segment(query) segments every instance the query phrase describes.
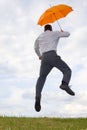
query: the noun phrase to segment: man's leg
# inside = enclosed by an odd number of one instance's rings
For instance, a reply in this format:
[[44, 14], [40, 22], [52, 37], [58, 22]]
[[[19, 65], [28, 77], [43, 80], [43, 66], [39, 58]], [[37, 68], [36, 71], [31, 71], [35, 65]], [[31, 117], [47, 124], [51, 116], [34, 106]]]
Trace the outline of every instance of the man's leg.
[[40, 70], [40, 75], [37, 81], [36, 88], [36, 97], [35, 108], [37, 112], [39, 112], [41, 108], [40, 102], [41, 98], [41, 94], [45, 81], [47, 76], [51, 70], [52, 68], [52, 66], [44, 62], [44, 60], [42, 60]]
[[55, 63], [55, 67], [57, 67], [63, 74], [62, 84], [61, 84], [60, 88], [64, 90], [69, 94], [71, 95], [75, 95], [75, 93], [70, 89], [69, 84], [71, 76], [71, 70], [67, 64], [58, 56], [56, 56]]
[[36, 96], [41, 96], [41, 94], [45, 81], [47, 76], [51, 70], [52, 68], [52, 66], [51, 66], [47, 64], [47, 65], [42, 63], [41, 65], [39, 78], [38, 78], [36, 86]]

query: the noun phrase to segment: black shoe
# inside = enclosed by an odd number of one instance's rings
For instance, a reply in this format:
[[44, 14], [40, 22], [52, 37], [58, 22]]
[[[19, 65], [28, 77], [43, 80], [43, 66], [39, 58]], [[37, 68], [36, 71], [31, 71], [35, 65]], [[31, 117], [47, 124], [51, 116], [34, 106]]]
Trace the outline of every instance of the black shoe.
[[41, 107], [40, 103], [41, 97], [36, 97], [35, 101], [36, 99], [35, 104], [35, 109], [38, 113], [41, 109]]
[[73, 96], [76, 94], [70, 89], [71, 88], [67, 85], [60, 85], [60, 87], [63, 91], [64, 90], [69, 94]]

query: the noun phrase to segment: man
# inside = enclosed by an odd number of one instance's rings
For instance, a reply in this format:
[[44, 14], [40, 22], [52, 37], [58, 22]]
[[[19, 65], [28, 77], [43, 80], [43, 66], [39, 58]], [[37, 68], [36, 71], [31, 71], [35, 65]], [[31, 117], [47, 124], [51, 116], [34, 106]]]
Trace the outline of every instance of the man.
[[73, 96], [76, 94], [71, 90], [69, 86], [69, 82], [71, 77], [71, 70], [67, 64], [62, 60], [60, 56], [57, 55], [56, 50], [57, 52], [57, 47], [59, 39], [62, 37], [69, 37], [70, 33], [68, 32], [60, 31], [62, 32], [56, 31], [52, 31], [52, 26], [50, 25], [45, 25], [44, 30], [44, 32], [36, 39], [35, 44], [35, 51], [41, 61], [40, 73], [39, 77], [37, 81], [36, 88], [35, 105], [35, 109], [38, 113], [41, 109], [41, 103], [40, 105], [41, 97], [41, 93], [47, 76], [52, 69], [54, 67], [58, 68], [63, 74], [63, 77], [62, 82], [60, 86], [61, 89], [66, 91], [69, 94]]

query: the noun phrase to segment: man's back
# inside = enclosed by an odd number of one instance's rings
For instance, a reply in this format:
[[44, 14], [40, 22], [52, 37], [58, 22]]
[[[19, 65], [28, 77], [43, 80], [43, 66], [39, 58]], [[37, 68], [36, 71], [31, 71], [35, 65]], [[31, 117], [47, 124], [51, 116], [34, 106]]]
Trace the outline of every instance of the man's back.
[[39, 43], [39, 48], [41, 52], [42, 53], [53, 50], [57, 51], [55, 50], [57, 50], [57, 46], [58, 44], [59, 38], [63, 37], [67, 37], [71, 34], [69, 32], [65, 32], [53, 31], [48, 30], [46, 31], [40, 35], [37, 39], [37, 42], [35, 43], [36, 45], [35, 45], [37, 49], [37, 43], [38, 45]]

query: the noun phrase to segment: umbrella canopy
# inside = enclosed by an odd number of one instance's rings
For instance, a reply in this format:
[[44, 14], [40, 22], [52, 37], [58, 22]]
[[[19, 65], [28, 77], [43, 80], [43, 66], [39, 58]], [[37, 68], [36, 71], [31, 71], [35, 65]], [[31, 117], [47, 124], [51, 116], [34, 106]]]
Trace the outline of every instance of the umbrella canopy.
[[40, 17], [38, 21], [38, 24], [42, 26], [49, 23], [52, 23], [59, 19], [64, 17], [69, 13], [74, 10], [72, 9], [73, 8], [69, 6], [64, 4], [60, 4], [60, 5], [53, 6], [46, 10]]

